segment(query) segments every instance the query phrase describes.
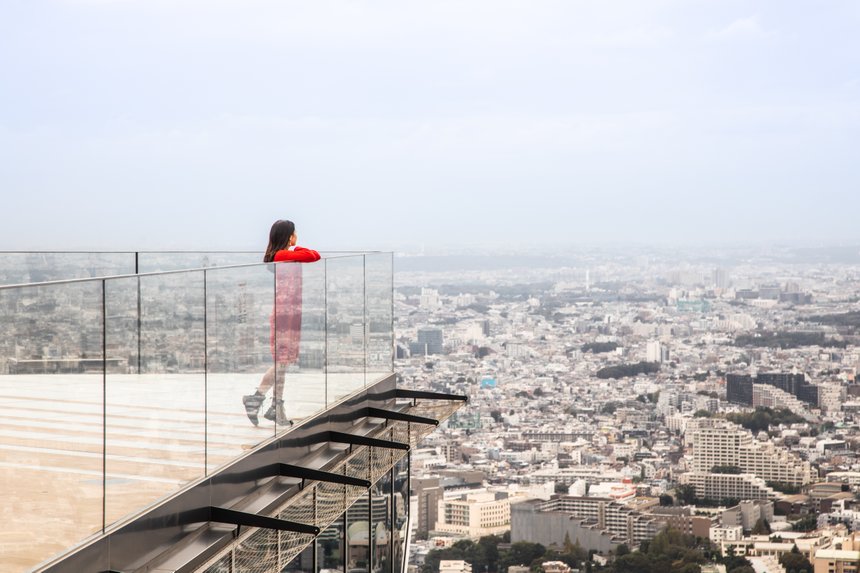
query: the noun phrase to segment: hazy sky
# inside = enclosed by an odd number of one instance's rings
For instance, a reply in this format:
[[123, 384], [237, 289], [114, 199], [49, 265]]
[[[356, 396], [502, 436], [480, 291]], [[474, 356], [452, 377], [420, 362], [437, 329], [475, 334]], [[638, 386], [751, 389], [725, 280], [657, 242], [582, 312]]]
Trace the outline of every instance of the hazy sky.
[[263, 248], [271, 221], [287, 217], [298, 223], [300, 243], [322, 248], [399, 248], [405, 245], [522, 245], [550, 243], [625, 242], [807, 241], [816, 244], [860, 241], [860, 1], [725, 0], [459, 1], [117, 0], [0, 0], [0, 186], [2, 193], [0, 249]]

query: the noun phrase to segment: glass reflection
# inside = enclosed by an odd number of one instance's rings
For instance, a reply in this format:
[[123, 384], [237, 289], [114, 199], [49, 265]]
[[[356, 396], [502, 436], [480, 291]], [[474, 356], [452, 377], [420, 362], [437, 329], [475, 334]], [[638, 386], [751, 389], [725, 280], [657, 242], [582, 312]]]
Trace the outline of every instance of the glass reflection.
[[326, 311], [327, 321], [326, 332], [327, 392], [327, 404], [331, 404], [365, 386], [366, 360], [365, 298], [364, 285], [364, 256], [326, 259]]
[[103, 285], [101, 280], [77, 283], [0, 289], [0, 476], [4, 501], [0, 506], [0, 571], [13, 571], [31, 568], [63, 548], [72, 546], [103, 527], [104, 466], [103, 421]]
[[[125, 368], [110, 368], [106, 376], [105, 417], [106, 479], [105, 519], [109, 524], [131, 512], [143, 508], [204, 474], [206, 453], [205, 350], [204, 329], [205, 313], [203, 272], [195, 272], [112, 279], [106, 280], [107, 338], [111, 351]], [[139, 311], [138, 330], [132, 327]]]
[[319, 573], [342, 573], [344, 570], [344, 553], [345, 515], [324, 530], [317, 538], [317, 565]]

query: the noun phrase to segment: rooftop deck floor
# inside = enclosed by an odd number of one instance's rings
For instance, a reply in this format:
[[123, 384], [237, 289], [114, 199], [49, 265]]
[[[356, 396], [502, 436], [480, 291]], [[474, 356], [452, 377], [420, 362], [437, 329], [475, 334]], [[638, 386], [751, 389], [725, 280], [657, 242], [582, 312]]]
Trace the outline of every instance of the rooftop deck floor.
[[[106, 385], [100, 374], [14, 375], [0, 376], [0, 490], [4, 494], [0, 512], [0, 571], [26, 571], [128, 515], [142, 509], [239, 456], [275, 434], [275, 425], [262, 417], [271, 400], [261, 408], [259, 426], [252, 425], [244, 412], [241, 397], [254, 391], [261, 374], [209, 374], [207, 379], [201, 374], [107, 375]], [[320, 370], [287, 373], [285, 388], [286, 414], [297, 422], [324, 409], [327, 395], [329, 404], [364, 386], [364, 373], [323, 374]], [[367, 375], [370, 384], [383, 376]]]

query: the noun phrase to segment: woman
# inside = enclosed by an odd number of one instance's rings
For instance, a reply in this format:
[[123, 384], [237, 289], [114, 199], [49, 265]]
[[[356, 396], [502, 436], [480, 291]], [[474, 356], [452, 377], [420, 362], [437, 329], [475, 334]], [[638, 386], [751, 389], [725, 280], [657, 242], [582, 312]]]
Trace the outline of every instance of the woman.
[[[270, 339], [274, 365], [267, 370], [254, 394], [243, 396], [243, 403], [248, 417], [254, 425], [259, 425], [258, 412], [269, 389], [274, 386], [272, 406], [264, 413], [263, 417], [280, 425], [289, 425], [293, 423], [285, 415], [283, 398], [285, 373], [288, 365], [298, 362], [301, 330], [302, 288], [302, 273], [299, 265], [289, 264], [275, 264], [275, 307], [270, 319], [271, 330]], [[268, 246], [263, 260], [267, 263], [306, 263], [318, 261], [321, 257], [317, 251], [296, 246], [295, 224], [287, 220], [278, 220], [271, 227]]]

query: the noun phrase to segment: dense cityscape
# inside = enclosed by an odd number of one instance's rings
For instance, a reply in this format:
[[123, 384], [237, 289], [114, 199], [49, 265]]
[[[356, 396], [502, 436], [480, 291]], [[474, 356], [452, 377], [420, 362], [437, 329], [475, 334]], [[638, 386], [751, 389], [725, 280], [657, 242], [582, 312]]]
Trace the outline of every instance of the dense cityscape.
[[470, 403], [412, 457], [413, 539], [409, 564], [417, 571], [542, 571], [553, 573], [574, 570], [723, 572], [780, 571], [855, 572], [860, 560], [860, 538], [853, 533], [860, 524], [860, 465], [858, 461], [860, 386], [854, 379], [860, 361], [856, 333], [860, 312], [857, 252], [775, 250], [702, 256], [654, 251], [580, 257], [555, 266], [463, 270], [423, 269], [404, 259], [395, 278], [397, 371], [410, 386], [469, 395]]

